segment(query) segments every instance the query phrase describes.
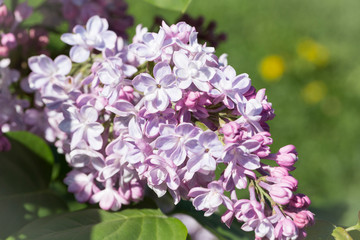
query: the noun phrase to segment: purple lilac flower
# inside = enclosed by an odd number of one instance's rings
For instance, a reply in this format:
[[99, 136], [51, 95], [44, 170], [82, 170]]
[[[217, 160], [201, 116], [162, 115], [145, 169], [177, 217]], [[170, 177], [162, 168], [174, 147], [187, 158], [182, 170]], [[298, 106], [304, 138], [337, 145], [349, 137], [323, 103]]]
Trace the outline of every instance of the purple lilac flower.
[[45, 55], [39, 55], [41, 56], [36, 56], [29, 58], [28, 63], [30, 68], [32, 72], [29, 76], [29, 83], [31, 88], [34, 89], [46, 88], [48, 86], [51, 88], [55, 87], [53, 85], [63, 86], [66, 78], [65, 76], [70, 72], [72, 65], [71, 61], [66, 55], [61, 55], [55, 58], [53, 62], [50, 58]]
[[98, 16], [93, 16], [88, 20], [86, 25], [86, 29], [82, 26], [76, 25], [73, 30], [74, 34], [66, 33], [61, 36], [61, 40], [66, 43], [73, 46], [70, 51], [70, 58], [75, 62], [80, 63], [85, 61], [90, 57], [90, 52], [94, 49], [101, 51], [107, 48], [114, 48], [116, 40], [116, 34], [113, 32], [108, 30], [108, 23], [106, 19]]
[[225, 152], [223, 157], [223, 161], [226, 163], [233, 162], [238, 165], [242, 167], [247, 169], [252, 170], [256, 169], [260, 167], [260, 158], [255, 154], [254, 153], [260, 146], [259, 142], [258, 142], [254, 140], [246, 140], [240, 144], [236, 143], [229, 146], [225, 149]]
[[155, 113], [145, 113], [144, 116], [145, 120], [146, 118], [145, 129], [145, 135], [150, 138], [152, 137], [156, 137], [159, 133], [159, 129], [162, 124], [171, 124], [175, 125], [177, 124], [176, 113], [173, 109], [169, 108], [165, 109], [167, 110], [161, 112]]
[[[145, 163], [148, 167], [144, 175], [147, 179], [148, 186], [160, 197], [164, 195], [167, 189], [174, 191], [176, 191], [180, 184], [180, 180], [176, 172], [176, 165], [171, 161], [158, 155], [152, 155], [147, 158]], [[175, 202], [177, 202], [181, 199], [175, 199]]]
[[194, 198], [193, 200], [193, 204], [196, 210], [202, 210], [206, 211], [204, 215], [205, 216], [209, 216], [213, 214], [218, 208], [221, 204], [226, 205], [224, 206], [229, 207], [233, 204], [232, 203], [230, 199], [224, 195], [224, 190], [222, 187], [222, 182], [220, 181], [213, 181], [207, 185], [207, 188], [197, 187], [191, 189], [188, 195], [190, 197]]
[[218, 70], [215, 76], [210, 82], [215, 88], [210, 91], [210, 95], [214, 96], [219, 99], [222, 99], [224, 105], [230, 109], [234, 109], [235, 105], [233, 101], [236, 101], [236, 95], [242, 95], [248, 91], [251, 85], [251, 81], [247, 74], [236, 75], [235, 69], [230, 66], [227, 66], [220, 71]]
[[214, 171], [216, 168], [216, 160], [220, 158], [223, 152], [223, 144], [219, 141], [218, 137], [215, 133], [210, 131], [206, 131], [199, 135], [198, 139], [192, 139], [187, 141], [185, 145], [189, 155], [189, 160], [187, 163], [187, 171], [192, 174], [200, 170], [210, 171]]
[[155, 147], [163, 151], [164, 151], [165, 155], [173, 161], [176, 166], [180, 166], [185, 160], [187, 156], [186, 149], [186, 143], [190, 140], [197, 137], [200, 133], [201, 130], [189, 123], [182, 123], [177, 126], [168, 124], [165, 124], [160, 127], [160, 135], [157, 139], [155, 143]]
[[80, 142], [83, 138], [94, 150], [100, 150], [103, 144], [103, 140], [100, 134], [104, 131], [104, 127], [101, 124], [97, 122], [98, 117], [98, 113], [94, 107], [86, 105], [78, 109], [76, 107], [72, 106], [67, 107], [64, 111], [64, 115], [65, 119], [60, 123], [59, 128], [63, 131], [72, 134], [71, 144], [71, 148], [74, 149]]
[[168, 63], [164, 62], [159, 62], [161, 63], [156, 64], [153, 71], [154, 79], [151, 75], [144, 73], [139, 75], [134, 78], [133, 83], [134, 87], [138, 90], [144, 93], [145, 106], [148, 112], [153, 113], [160, 111], [164, 111], [168, 107], [170, 100], [175, 102], [181, 99], [182, 93], [180, 89], [176, 85], [176, 80]]
[[209, 92], [210, 88], [209, 81], [213, 78], [215, 74], [215, 70], [211, 67], [205, 65], [206, 59], [206, 55], [202, 53], [197, 54], [193, 59], [189, 58], [184, 52], [178, 51], [174, 53], [173, 60], [175, 65], [174, 72], [178, 80], [178, 87], [182, 89], [188, 88], [192, 83], [200, 90], [205, 92]]
[[161, 53], [161, 49], [163, 46], [165, 38], [165, 32], [161, 27], [159, 33], [140, 33], [144, 35], [142, 35], [142, 42], [140, 43], [134, 43], [129, 45], [129, 49], [137, 55], [142, 58], [143, 58], [148, 61], [152, 61], [160, 57]]

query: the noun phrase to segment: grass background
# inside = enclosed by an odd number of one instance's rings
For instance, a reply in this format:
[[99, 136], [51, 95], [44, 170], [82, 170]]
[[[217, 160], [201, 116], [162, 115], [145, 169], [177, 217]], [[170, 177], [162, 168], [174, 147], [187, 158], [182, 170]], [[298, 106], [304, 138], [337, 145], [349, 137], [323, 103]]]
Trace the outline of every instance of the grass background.
[[[311, 210], [316, 213], [316, 218], [326, 220], [338, 225], [351, 226], [357, 222], [357, 213], [360, 209], [360, 173], [360, 149], [359, 144], [360, 122], [360, 67], [359, 63], [360, 18], [358, 12], [360, 8], [360, 0], [305, 0], [301, 1], [289, 0], [279, 0], [275, 1], [263, 0], [252, 1], [248, 0], [193, 0], [186, 12], [193, 17], [204, 16], [207, 22], [214, 19], [217, 23], [217, 32], [226, 32], [228, 39], [217, 48], [217, 55], [228, 53], [229, 62], [239, 73], [246, 72], [251, 76], [253, 85], [258, 89], [266, 88], [269, 101], [273, 103], [276, 115], [275, 119], [270, 122], [271, 132], [274, 142], [272, 147], [273, 151], [287, 144], [294, 144], [299, 154], [299, 160], [296, 165], [297, 170], [292, 173], [299, 181], [299, 191], [308, 195], [312, 201]], [[168, 24], [172, 24], [179, 17], [179, 13], [157, 8], [141, 0], [128, 0], [129, 8], [128, 12], [135, 17], [135, 25], [140, 23], [148, 27], [152, 26], [154, 15], [162, 16]], [[262, 60], [271, 55], [280, 56], [284, 62], [284, 73], [274, 81], [270, 81], [262, 76], [259, 67]], [[297, 50], [299, 46], [305, 40], [309, 40], [329, 54], [325, 64], [316, 64], [301, 57]], [[130, 32], [135, 32], [133, 27]]]

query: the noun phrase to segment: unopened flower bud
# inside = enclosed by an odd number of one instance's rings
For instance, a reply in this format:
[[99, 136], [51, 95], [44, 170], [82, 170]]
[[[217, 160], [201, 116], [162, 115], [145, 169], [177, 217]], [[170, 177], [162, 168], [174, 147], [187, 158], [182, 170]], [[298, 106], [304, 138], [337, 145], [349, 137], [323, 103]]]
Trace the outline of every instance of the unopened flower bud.
[[296, 214], [293, 219], [295, 224], [300, 228], [304, 228], [305, 227], [313, 224], [314, 222], [314, 214], [311, 212], [307, 210], [304, 210], [297, 213]]
[[32, 7], [31, 7], [26, 3], [28, 2], [24, 2], [20, 4], [16, 7], [16, 8], [14, 12], [15, 18], [15, 19], [17, 22], [21, 22], [28, 18], [32, 13], [33, 11]]

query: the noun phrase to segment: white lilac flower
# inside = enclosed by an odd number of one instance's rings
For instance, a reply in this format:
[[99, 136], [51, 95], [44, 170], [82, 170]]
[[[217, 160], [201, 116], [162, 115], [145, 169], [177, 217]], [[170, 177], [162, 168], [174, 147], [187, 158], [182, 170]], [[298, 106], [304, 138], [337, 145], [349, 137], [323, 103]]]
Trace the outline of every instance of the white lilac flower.
[[218, 208], [221, 204], [225, 205], [227, 207], [231, 207], [232, 203], [230, 199], [224, 195], [224, 190], [222, 187], [222, 182], [220, 181], [213, 181], [207, 185], [207, 188], [199, 187], [192, 188], [189, 193], [188, 196], [194, 198], [193, 200], [193, 204], [196, 210], [202, 210], [206, 211], [204, 215], [205, 216], [209, 216], [213, 214]]
[[[66, 78], [65, 76], [70, 73], [72, 65], [71, 61], [66, 55], [61, 55], [54, 59], [54, 61], [45, 55], [39, 55], [41, 56], [36, 56], [29, 58], [28, 63], [29, 67], [32, 71], [29, 76], [29, 82], [30, 88], [34, 89], [53, 89], [54, 85], [62, 87], [64, 86]], [[42, 90], [46, 93], [48, 91]]]
[[189, 159], [187, 163], [187, 171], [192, 174], [200, 170], [210, 171], [214, 171], [216, 168], [216, 160], [222, 156], [223, 150], [223, 146], [218, 137], [215, 133], [210, 131], [207, 131], [200, 134], [198, 139], [192, 139], [187, 141], [185, 145], [189, 155]]
[[240, 123], [245, 123], [249, 125], [250, 131], [250, 135], [254, 135], [258, 132], [262, 132], [263, 130], [259, 122], [260, 122], [261, 118], [262, 118], [261, 113], [263, 110], [262, 104], [257, 99], [253, 99], [247, 100], [243, 97], [240, 95], [236, 95], [236, 97], [237, 103], [236, 101], [238, 111], [241, 115], [241, 117], [237, 120], [236, 121]]
[[163, 111], [167, 108], [171, 101], [177, 101], [181, 99], [182, 95], [182, 91], [177, 87], [176, 80], [168, 63], [164, 62], [159, 62], [161, 63], [156, 64], [153, 71], [154, 78], [150, 75], [146, 73], [142, 73], [134, 78], [133, 83], [134, 87], [139, 91], [144, 93], [145, 107], [149, 113], [155, 113], [161, 111]]
[[103, 144], [103, 140], [100, 134], [104, 131], [104, 127], [101, 124], [97, 122], [98, 116], [97, 110], [93, 107], [88, 105], [84, 105], [79, 109], [73, 106], [68, 107], [63, 111], [65, 119], [60, 123], [59, 128], [63, 131], [68, 133], [72, 133], [71, 144], [71, 148], [73, 149], [82, 141], [80, 140], [84, 140], [95, 150], [100, 150]]
[[139, 34], [142, 35], [142, 42], [136, 42], [132, 44], [129, 45], [129, 50], [133, 52], [136, 55], [147, 60], [148, 61], [152, 61], [160, 57], [161, 53], [161, 49], [163, 46], [165, 38], [165, 31], [161, 28], [159, 32], [157, 33], [143, 33], [147, 30], [139, 28], [141, 29], [136, 28], [139, 30]]
[[210, 92], [210, 86], [209, 81], [214, 77], [215, 73], [215, 69], [206, 65], [206, 54], [200, 53], [195, 56], [194, 59], [191, 58], [181, 51], [176, 51], [173, 56], [173, 60], [175, 65], [174, 72], [178, 80], [178, 88], [185, 89], [189, 88], [192, 83], [200, 90], [206, 92]]
[[232, 144], [225, 149], [224, 154], [222, 158], [225, 163], [233, 162], [238, 165], [246, 169], [252, 170], [256, 169], [260, 167], [260, 158], [255, 154], [253, 153], [258, 149], [259, 149], [261, 145], [258, 141], [252, 140], [247, 140], [239, 144], [238, 143]]
[[109, 26], [107, 20], [98, 16], [93, 16], [87, 21], [86, 28], [80, 25], [76, 25], [73, 30], [74, 34], [66, 33], [61, 36], [61, 40], [66, 43], [73, 46], [70, 51], [70, 56], [73, 61], [79, 63], [86, 61], [89, 57], [92, 50], [95, 49], [101, 51], [107, 48], [114, 48], [117, 37], [113, 31], [109, 31], [108, 28]]
[[168, 124], [160, 125], [160, 135], [157, 139], [155, 143], [155, 147], [163, 151], [167, 157], [173, 161], [176, 166], [180, 166], [185, 160], [187, 155], [185, 146], [186, 142], [196, 137], [200, 134], [201, 130], [189, 123], [182, 123], [177, 126]]
[[145, 163], [148, 167], [144, 175], [147, 179], [148, 186], [156, 193], [158, 197], [162, 197], [166, 192], [168, 188], [173, 191], [177, 190], [180, 184], [180, 179], [176, 172], [176, 167], [173, 162], [161, 156], [157, 155], [151, 155], [146, 159]]
[[251, 81], [247, 74], [243, 74], [237, 75], [233, 67], [227, 66], [221, 70], [218, 70], [216, 75], [210, 82], [215, 88], [210, 91], [210, 95], [214, 96], [217, 98], [221, 98], [224, 103], [229, 109], [234, 109], [235, 105], [233, 101], [236, 101], [235, 95], [242, 95], [248, 91], [251, 85]]

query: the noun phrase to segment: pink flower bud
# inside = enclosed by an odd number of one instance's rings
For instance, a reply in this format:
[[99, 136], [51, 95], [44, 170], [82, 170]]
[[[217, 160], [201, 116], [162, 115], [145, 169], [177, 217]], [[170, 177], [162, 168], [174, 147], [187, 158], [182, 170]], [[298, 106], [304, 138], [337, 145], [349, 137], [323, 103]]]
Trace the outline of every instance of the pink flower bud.
[[0, 56], [3, 57], [7, 57], [9, 53], [9, 51], [8, 47], [4, 46], [0, 46]]
[[298, 233], [298, 229], [296, 225], [295, 225], [293, 221], [287, 218], [284, 218], [278, 222], [275, 228], [275, 235], [276, 239], [297, 239]]
[[290, 206], [297, 208], [307, 208], [311, 203], [311, 202], [308, 196], [307, 196], [303, 194], [299, 193], [295, 195], [294, 196], [290, 202]]
[[33, 11], [32, 7], [31, 7], [26, 3], [28, 2], [24, 2], [20, 4], [16, 7], [16, 8], [14, 12], [15, 18], [17, 22], [21, 22], [28, 18], [32, 13]]
[[6, 48], [11, 49], [15, 47], [16, 47], [17, 43], [16, 39], [13, 33], [6, 33], [8, 34], [3, 34], [1, 39], [1, 43], [2, 45], [8, 47]]
[[3, 26], [10, 26], [12, 24], [13, 20], [13, 16], [10, 14], [9, 13], [7, 8], [6, 5], [2, 5], [1, 7], [0, 5], [0, 24]]
[[224, 134], [224, 139], [225, 143], [234, 143], [241, 140], [243, 136], [243, 134], [241, 131], [241, 126], [239, 123], [235, 122], [230, 122], [226, 124], [220, 129], [220, 132]]
[[279, 183], [271, 185], [270, 184], [269, 193], [270, 195], [275, 202], [281, 204], [281, 205], [285, 205], [289, 203], [291, 198], [293, 197], [293, 192], [291, 191], [292, 185], [291, 185], [287, 183]]
[[296, 156], [297, 154], [296, 150], [295, 152], [296, 147], [293, 145], [287, 145], [279, 149], [279, 152], [282, 153], [294, 153]]
[[287, 145], [287, 146], [282, 147], [276, 155], [276, 161], [280, 166], [287, 167], [292, 167], [293, 165], [297, 160], [297, 153], [295, 150], [295, 146], [291, 145]]
[[297, 213], [296, 214], [293, 219], [294, 219], [294, 223], [300, 228], [304, 228], [305, 227], [313, 224], [314, 222], [314, 214], [311, 212], [307, 210], [304, 210]]
[[275, 168], [271, 168], [269, 169], [270, 173], [270, 176], [273, 177], [277, 177], [281, 178], [287, 176], [289, 176], [288, 170], [286, 168], [282, 167], [273, 167]]

